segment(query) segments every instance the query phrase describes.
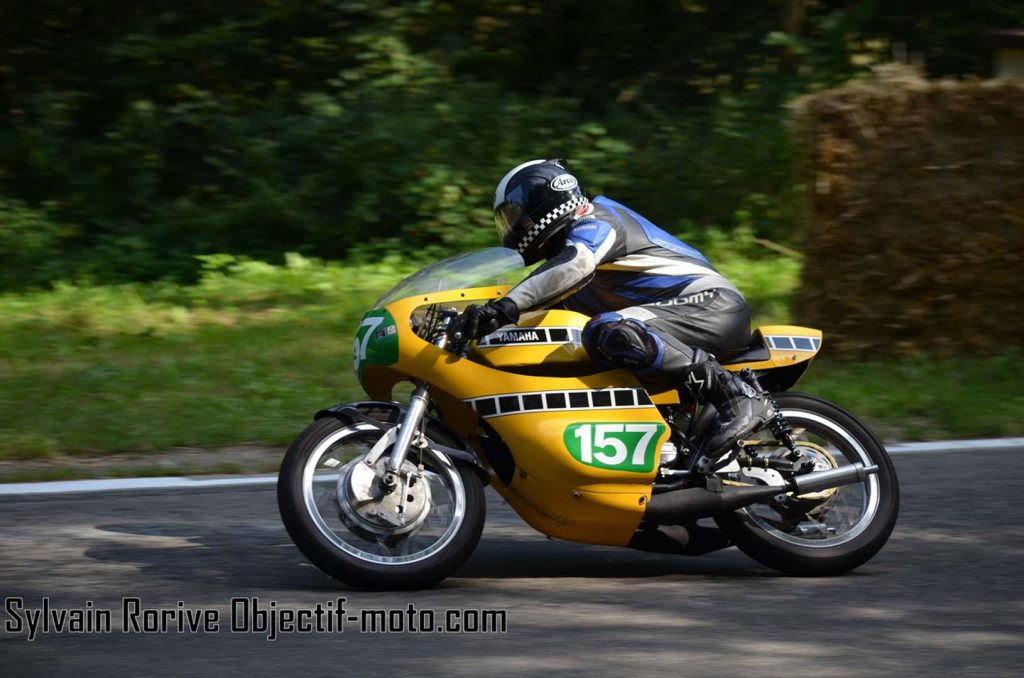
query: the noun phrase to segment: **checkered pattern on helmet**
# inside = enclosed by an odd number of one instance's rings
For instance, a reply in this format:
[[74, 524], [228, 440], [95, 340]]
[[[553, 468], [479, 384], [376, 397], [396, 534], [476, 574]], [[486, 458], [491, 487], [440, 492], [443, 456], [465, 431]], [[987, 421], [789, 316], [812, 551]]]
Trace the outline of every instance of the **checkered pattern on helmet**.
[[521, 254], [527, 249], [530, 244], [539, 234], [556, 220], [571, 211], [589, 202], [585, 197], [576, 197], [560, 205], [542, 218], [531, 227], [523, 237], [516, 247], [516, 250]]

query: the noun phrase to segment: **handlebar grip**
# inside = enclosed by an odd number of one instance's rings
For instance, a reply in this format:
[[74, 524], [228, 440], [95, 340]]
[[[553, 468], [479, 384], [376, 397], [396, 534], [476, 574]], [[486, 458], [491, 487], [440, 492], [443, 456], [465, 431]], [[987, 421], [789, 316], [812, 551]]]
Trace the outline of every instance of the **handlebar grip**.
[[439, 344], [440, 347], [460, 357], [466, 357], [469, 349], [469, 341], [463, 341], [464, 334], [460, 331], [449, 333], [445, 332], [447, 340]]

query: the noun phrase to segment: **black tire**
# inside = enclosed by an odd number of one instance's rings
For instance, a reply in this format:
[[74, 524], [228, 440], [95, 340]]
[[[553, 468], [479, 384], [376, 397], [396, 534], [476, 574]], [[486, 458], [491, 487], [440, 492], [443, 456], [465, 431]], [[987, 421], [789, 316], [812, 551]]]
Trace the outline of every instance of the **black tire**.
[[[849, 541], [831, 546], [798, 546], [783, 539], [744, 518], [743, 511], [720, 515], [714, 519], [745, 554], [762, 564], [787, 573], [800, 576], [823, 576], [836, 575], [855, 569], [869, 560], [885, 545], [896, 523], [899, 506], [899, 490], [897, 478], [890, 459], [883, 446], [863, 424], [850, 414], [836, 405], [815, 397], [802, 394], [784, 393], [775, 396], [781, 410], [792, 413], [808, 412], [833, 422], [851, 436], [879, 469], [877, 476], [879, 503], [875, 513], [866, 527]], [[787, 418], [796, 423], [798, 416]]]
[[327, 437], [351, 426], [331, 416], [314, 421], [291, 445], [282, 462], [277, 485], [279, 510], [288, 534], [299, 549], [314, 565], [332, 577], [358, 588], [373, 590], [403, 590], [424, 588], [434, 585], [454, 572], [469, 558], [479, 541], [485, 521], [486, 507], [482, 482], [478, 474], [462, 463], [454, 463], [465, 493], [465, 512], [461, 523], [448, 543], [441, 550], [413, 563], [382, 564], [362, 559], [344, 551], [331, 542], [317, 526], [306, 509], [302, 486], [304, 469], [311, 455]]

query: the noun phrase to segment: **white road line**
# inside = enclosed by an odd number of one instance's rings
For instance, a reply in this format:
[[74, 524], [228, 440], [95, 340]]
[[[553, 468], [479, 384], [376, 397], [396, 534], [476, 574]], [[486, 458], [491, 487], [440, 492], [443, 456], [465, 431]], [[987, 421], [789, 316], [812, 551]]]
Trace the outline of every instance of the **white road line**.
[[973, 440], [943, 441], [900, 443], [887, 444], [886, 449], [891, 454], [904, 454], [965, 451], [988, 451], [1024, 447], [1024, 438], [1016, 438], [985, 439]]
[[169, 489], [197, 489], [217, 487], [274, 484], [277, 480], [277, 475], [269, 475], [210, 478], [170, 477], [127, 478], [0, 484], [0, 495], [37, 494], [69, 493], [74, 492], [100, 492], [130, 490]]
[[[0, 495], [21, 495], [161, 489], [201, 489], [205, 488], [276, 484], [277, 474], [266, 475], [211, 478], [167, 477], [103, 479], [0, 484]], [[995, 439], [898, 443], [888, 444], [887, 449], [891, 455], [972, 451], [986, 451], [1024, 448], [1024, 437]]]

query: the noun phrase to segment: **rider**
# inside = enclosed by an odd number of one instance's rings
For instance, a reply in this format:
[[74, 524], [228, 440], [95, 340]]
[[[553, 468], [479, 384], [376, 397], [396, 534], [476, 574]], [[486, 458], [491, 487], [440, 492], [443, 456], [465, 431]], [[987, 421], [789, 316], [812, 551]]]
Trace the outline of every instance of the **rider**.
[[500, 299], [469, 307], [448, 330], [467, 339], [477, 339], [518, 320], [523, 312], [556, 306], [593, 316], [583, 329], [582, 342], [590, 358], [601, 367], [630, 369], [641, 379], [668, 384], [712, 405], [720, 412], [719, 422], [703, 450], [703, 456], [715, 459], [769, 419], [774, 412], [767, 398], [719, 364], [712, 353], [735, 352], [748, 346], [750, 317], [744, 297], [698, 250], [676, 239], [634, 211], [601, 195], [590, 201], [563, 160], [531, 160], [512, 169], [498, 183], [493, 204], [497, 227], [504, 246], [520, 253], [527, 265], [547, 260]]

